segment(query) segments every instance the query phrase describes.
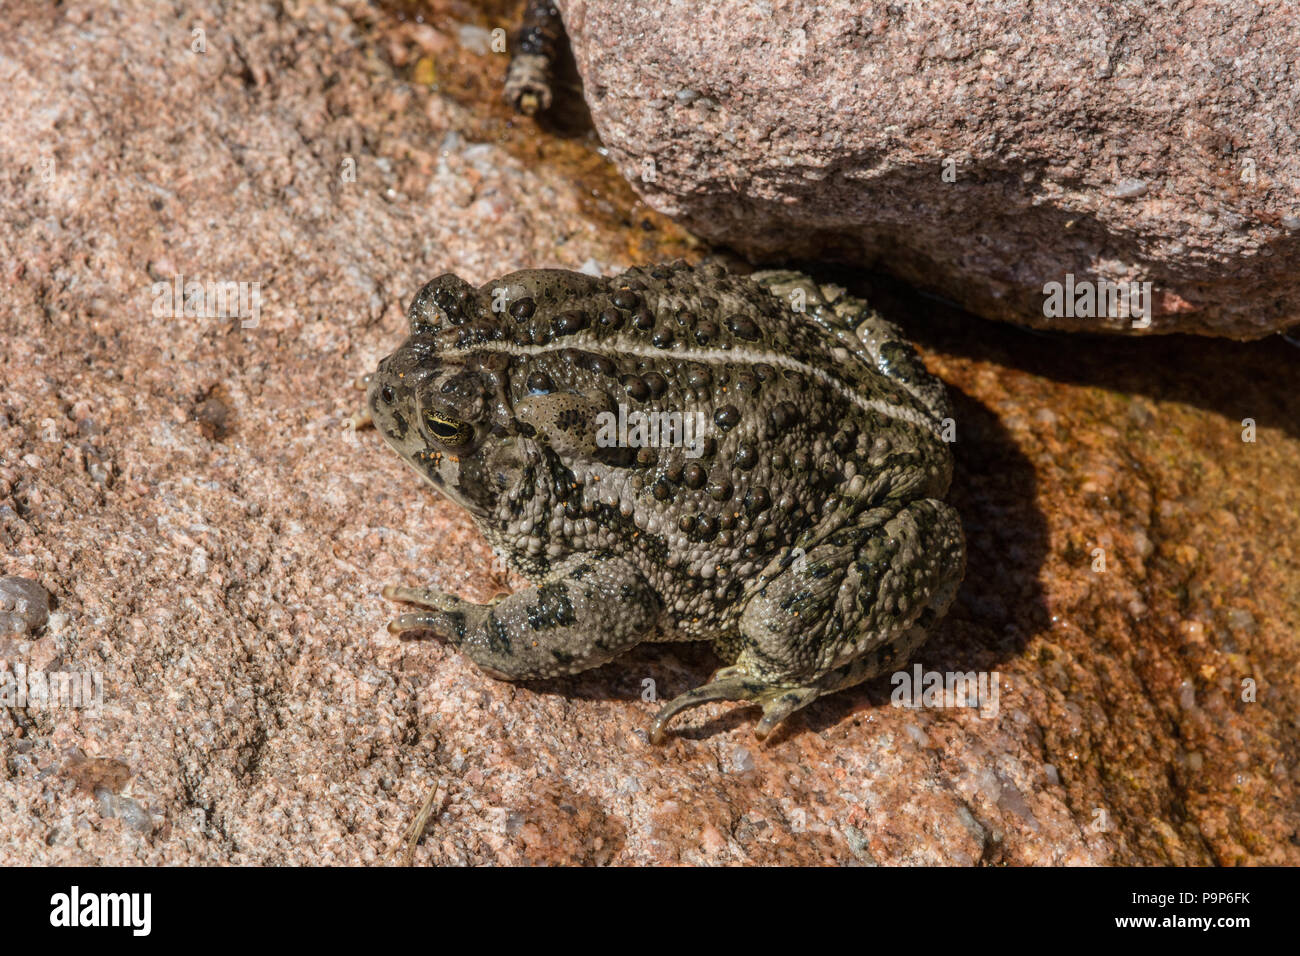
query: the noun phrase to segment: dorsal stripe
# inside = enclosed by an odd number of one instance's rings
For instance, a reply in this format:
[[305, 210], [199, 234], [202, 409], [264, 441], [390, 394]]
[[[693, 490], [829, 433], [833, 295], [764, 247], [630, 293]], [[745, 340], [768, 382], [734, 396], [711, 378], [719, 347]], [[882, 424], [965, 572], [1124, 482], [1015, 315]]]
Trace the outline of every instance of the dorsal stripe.
[[938, 440], [943, 441], [939, 423], [930, 416], [914, 408], [863, 396], [826, 371], [785, 355], [744, 348], [718, 349], [699, 349], [680, 355], [638, 342], [587, 343], [567, 345], [520, 345], [512, 343], [482, 343], [466, 348], [464, 352], [487, 351], [523, 356], [537, 356], [572, 348], [605, 356], [613, 359], [623, 356], [660, 359], [678, 357], [685, 361], [703, 364], [732, 364], [751, 365], [763, 363], [799, 372], [814, 378], [863, 410], [876, 413], [930, 432]]

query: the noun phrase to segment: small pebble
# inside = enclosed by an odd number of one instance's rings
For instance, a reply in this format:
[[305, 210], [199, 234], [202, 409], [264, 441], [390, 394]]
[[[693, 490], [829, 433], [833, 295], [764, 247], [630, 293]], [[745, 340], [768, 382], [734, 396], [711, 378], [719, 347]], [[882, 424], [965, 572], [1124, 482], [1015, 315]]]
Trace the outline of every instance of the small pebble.
[[27, 634], [44, 626], [49, 619], [49, 593], [37, 583], [28, 579], [14, 576], [0, 577], [0, 634]]
[[1107, 191], [1113, 198], [1126, 199], [1135, 198], [1145, 195], [1148, 190], [1148, 186], [1146, 182], [1140, 179], [1125, 179]]

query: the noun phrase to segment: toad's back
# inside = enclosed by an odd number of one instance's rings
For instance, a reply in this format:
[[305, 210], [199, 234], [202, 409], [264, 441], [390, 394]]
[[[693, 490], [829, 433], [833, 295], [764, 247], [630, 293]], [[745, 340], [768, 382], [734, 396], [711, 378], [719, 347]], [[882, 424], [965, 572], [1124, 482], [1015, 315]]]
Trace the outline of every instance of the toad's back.
[[631, 270], [610, 280], [555, 270], [518, 271], [478, 289], [478, 308], [461, 315], [449, 299], [428, 310], [429, 321], [441, 321], [439, 358], [489, 353], [509, 358], [502, 377], [509, 407], [543, 439], [558, 480], [531, 483], [532, 492], [507, 501], [485, 530], [505, 555], [528, 553], [517, 565], [533, 579], [543, 576], [555, 559], [577, 552], [608, 549], [624, 556], [652, 580], [679, 637], [696, 638], [728, 622], [748, 581], [774, 558], [790, 554], [835, 508], [862, 509], [890, 490], [897, 471], [912, 469], [916, 495], [940, 497], [947, 488], [951, 457], [937, 437], [944, 399], [909, 347], [894, 335], [864, 341], [811, 283], [734, 276], [717, 269], [673, 265]]

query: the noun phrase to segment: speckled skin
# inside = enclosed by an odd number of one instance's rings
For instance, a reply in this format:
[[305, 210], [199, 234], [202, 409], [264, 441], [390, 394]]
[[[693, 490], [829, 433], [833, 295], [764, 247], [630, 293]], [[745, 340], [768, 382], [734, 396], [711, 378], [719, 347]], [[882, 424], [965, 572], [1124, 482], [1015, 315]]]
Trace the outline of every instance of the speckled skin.
[[[485, 606], [430, 589], [388, 588], [387, 595], [428, 609], [393, 621], [394, 632], [425, 627], [442, 635], [492, 676], [514, 680], [576, 672], [602, 664], [641, 641], [710, 640], [727, 665], [708, 683], [667, 703], [651, 726], [651, 740], [661, 741], [667, 721], [680, 710], [709, 699], [747, 700], [762, 704], [759, 737], [811, 700], [901, 665], [949, 605], [964, 572], [964, 543], [957, 514], [944, 502], [953, 460], [941, 433], [950, 414], [945, 392], [894, 328], [859, 301], [795, 273], [771, 272], [740, 278], [714, 265], [672, 263], [601, 279], [559, 270], [520, 270], [476, 289], [450, 273], [427, 283], [410, 307], [411, 336], [378, 366], [368, 385], [367, 407], [382, 436], [418, 473], [471, 513], [496, 550], [535, 585]], [[631, 411], [701, 413], [705, 428], [695, 445], [611, 447], [609, 423], [621, 405]]]

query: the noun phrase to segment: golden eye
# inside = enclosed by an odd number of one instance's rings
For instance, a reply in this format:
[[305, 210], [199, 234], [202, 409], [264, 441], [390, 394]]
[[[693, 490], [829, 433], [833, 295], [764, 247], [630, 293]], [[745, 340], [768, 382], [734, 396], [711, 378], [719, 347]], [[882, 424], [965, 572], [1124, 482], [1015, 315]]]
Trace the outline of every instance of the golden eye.
[[425, 411], [424, 416], [424, 421], [431, 434], [441, 443], [449, 447], [457, 447], [467, 444], [473, 436], [473, 429], [469, 424], [441, 416], [431, 411]]

